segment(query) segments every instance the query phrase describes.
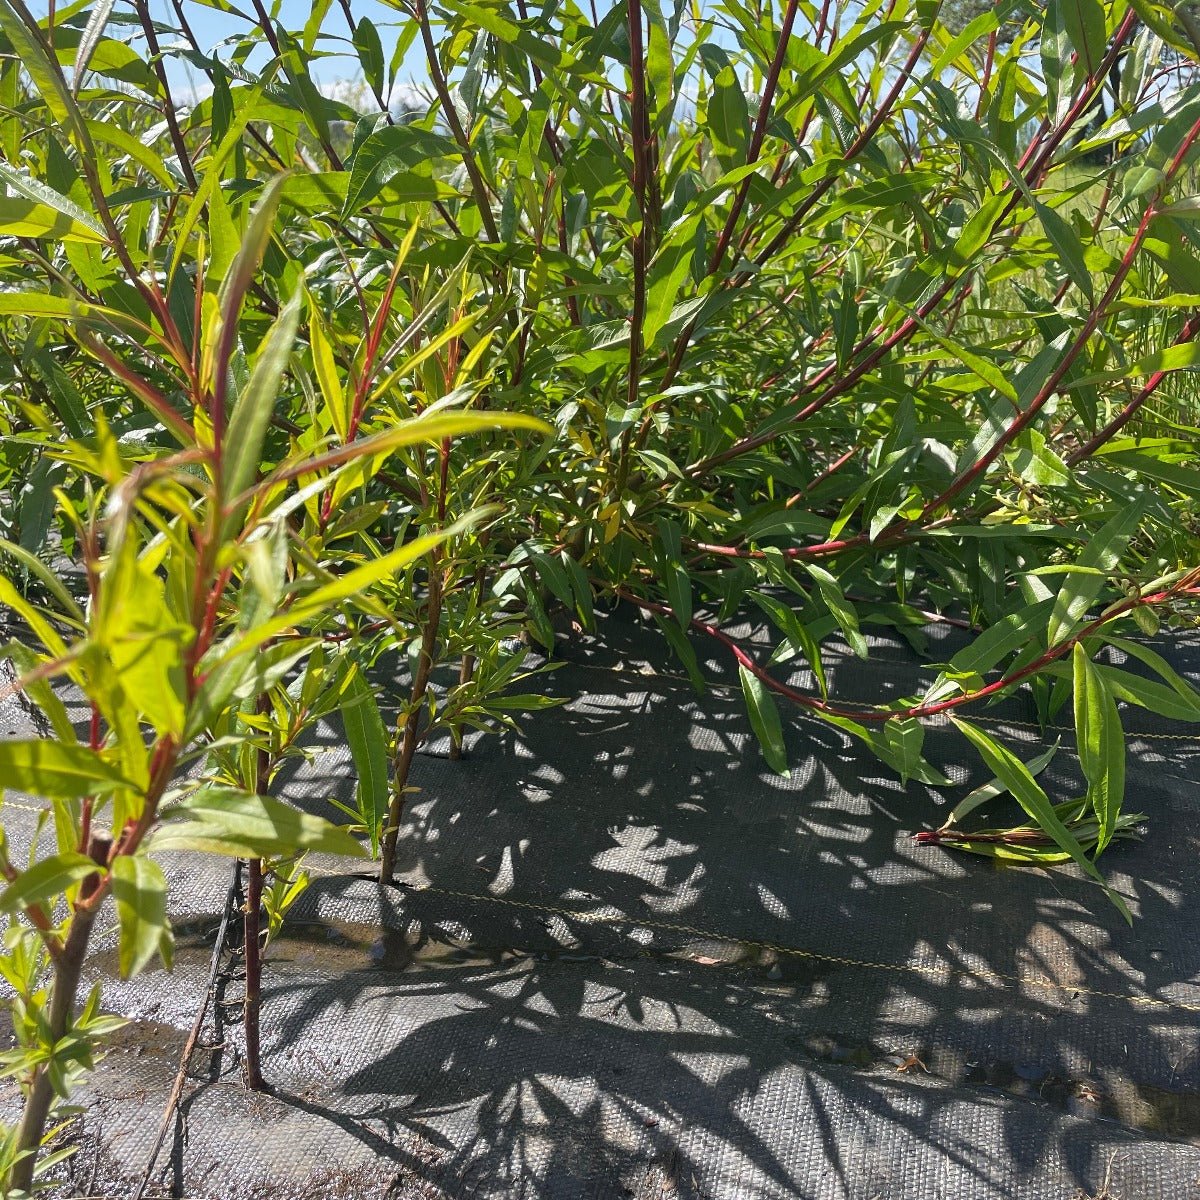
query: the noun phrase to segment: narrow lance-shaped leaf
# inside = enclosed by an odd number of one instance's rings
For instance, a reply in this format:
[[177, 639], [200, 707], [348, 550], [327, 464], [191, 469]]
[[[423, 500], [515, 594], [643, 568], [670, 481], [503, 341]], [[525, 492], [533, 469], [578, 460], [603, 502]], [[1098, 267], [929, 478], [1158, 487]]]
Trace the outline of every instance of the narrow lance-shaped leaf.
[[[353, 461], [374, 458], [383, 459], [400, 448], [474, 433], [505, 429], [520, 429], [546, 434], [554, 432], [544, 421], [530, 415], [518, 413], [466, 412], [444, 412], [405, 421], [392, 429], [367, 437], [360, 438], [318, 456], [281, 466], [262, 481], [259, 488], [270, 488], [281, 482], [311, 474]], [[249, 498], [243, 495], [232, 500], [236, 504]]]
[[785, 776], [789, 775], [786, 751], [778, 709], [763, 682], [743, 665], [739, 665], [739, 674], [751, 725], [768, 766], [776, 773]]
[[331, 342], [326, 327], [324, 319], [318, 310], [316, 298], [309, 296], [310, 317], [308, 327], [310, 348], [313, 359], [314, 372], [333, 428], [339, 440], [345, 442], [349, 437], [350, 413], [346, 393], [339, 376]]
[[76, 54], [71, 91], [77, 100], [79, 91], [92, 57], [107, 25], [116, 0], [100, 0], [91, 11], [87, 24], [80, 38]]
[[22, 911], [39, 904], [56, 900], [69, 888], [97, 870], [97, 865], [86, 856], [73, 852], [65, 852], [41, 860], [23, 872], [0, 893], [0, 911], [11, 913]]
[[389, 796], [389, 776], [386, 732], [372, 688], [361, 671], [354, 667], [343, 690], [341, 708], [343, 722], [357, 778], [356, 787], [357, 808], [368, 833], [373, 857], [378, 854], [380, 826], [388, 808]]
[[805, 563], [805, 568], [816, 583], [821, 596], [835, 618], [853, 652], [860, 658], [866, 659], [869, 653], [866, 641], [860, 632], [856, 610], [846, 598], [838, 580], [829, 570], [814, 563]]
[[8, 0], [0, 0], [0, 27], [7, 36], [21, 63], [32, 79], [47, 108], [56, 121], [69, 128], [78, 129], [78, 111], [68, 92], [61, 72], [48, 56], [40, 35], [29, 29]]
[[263, 857], [312, 850], [348, 856], [362, 856], [362, 848], [346, 831], [321, 818], [294, 808], [278, 799], [215, 786], [206, 786], [164, 814], [165, 823], [150, 836], [149, 844], [154, 850], [187, 849], [236, 857]]
[[[258, 470], [263, 440], [277, 398], [281, 380], [294, 342], [299, 321], [301, 293], [297, 290], [282, 310], [265, 339], [245, 389], [234, 406], [223, 445], [222, 466], [222, 486], [224, 495], [235, 498], [252, 482]], [[229, 514], [233, 519], [237, 512], [236, 506]]]
[[909, 721], [916, 723], [915, 719], [895, 718], [909, 727], [901, 729], [900, 734], [889, 736], [881, 729], [863, 724], [843, 716], [817, 710], [814, 715], [863, 742], [883, 761], [905, 777], [935, 787], [946, 787], [951, 781], [920, 754], [922, 737], [913, 733]]
[[35, 203], [55, 210], [75, 223], [91, 230], [95, 234], [94, 241], [103, 241], [105, 236], [103, 228], [97, 219], [78, 204], [39, 179], [23, 174], [8, 164], [0, 161], [0, 177], [9, 192], [23, 197]]
[[128, 780], [94, 750], [84, 746], [41, 740], [0, 739], [0, 780], [5, 787], [50, 799], [73, 799], [132, 786]]
[[42, 239], [51, 239], [61, 242], [101, 243], [106, 239], [90, 225], [83, 223], [51, 206], [23, 198], [0, 197], [0, 236]]
[[1133, 919], [1124, 900], [1105, 883], [1097, 868], [1087, 856], [1072, 833], [1064, 825], [1046, 794], [1020, 759], [977, 727], [960, 718], [952, 718], [957, 728], [975, 745], [984, 761], [1032, 819], [1087, 875], [1100, 885], [1114, 905], [1129, 922]]
[[172, 964], [174, 941], [167, 915], [167, 880], [160, 866], [143, 855], [120, 855], [113, 861], [111, 869], [113, 895], [116, 902], [120, 927], [119, 946], [119, 969], [122, 978], [129, 978], [139, 973], [157, 953], [168, 970]]
[[221, 663], [253, 650], [282, 633], [320, 615], [348, 598], [369, 593], [371, 585], [394, 574], [405, 566], [420, 559], [451, 536], [470, 527], [477, 518], [469, 515], [445, 530], [422, 536], [317, 588], [300, 598], [285, 612], [243, 634], [220, 658]]
[[24, 678], [21, 685], [27, 696], [36, 703], [50, 723], [56, 737], [63, 743], [71, 744], [77, 741], [73, 727], [62, 699], [46, 678], [30, 678], [39, 668], [44, 667], [46, 660], [42, 660], [28, 647], [14, 639], [7, 645], [0, 648], [0, 662], [5, 658], [10, 659]]
[[1113, 837], [1124, 799], [1126, 758], [1123, 730], [1114, 697], [1082, 646], [1077, 643], [1073, 651], [1075, 729], [1081, 766], [1088, 783], [1088, 799], [1095, 812], [1099, 826], [1096, 853], [1101, 852]]
[[[1007, 785], [996, 776], [986, 783], [974, 789], [955, 806], [942, 828], [948, 829], [990, 800], [1007, 794], [1009, 790]], [[1056, 754], [1060, 744], [1057, 740], [1051, 747], [1025, 764], [1030, 775], [1035, 777], [1045, 769]]]
[[1049, 645], [1056, 645], [1068, 636], [1099, 594], [1107, 575], [1116, 565], [1138, 526], [1145, 508], [1144, 496], [1134, 503], [1122, 505], [1118, 512], [1090, 540], [1076, 562], [1077, 572], [1067, 575], [1057, 595], [1050, 615], [1047, 633]]
[[811, 668], [823, 699], [828, 697], [828, 685], [819, 644], [794, 611], [781, 601], [764, 593], [752, 593], [751, 598], [770, 618], [787, 640], [795, 652], [804, 654]]

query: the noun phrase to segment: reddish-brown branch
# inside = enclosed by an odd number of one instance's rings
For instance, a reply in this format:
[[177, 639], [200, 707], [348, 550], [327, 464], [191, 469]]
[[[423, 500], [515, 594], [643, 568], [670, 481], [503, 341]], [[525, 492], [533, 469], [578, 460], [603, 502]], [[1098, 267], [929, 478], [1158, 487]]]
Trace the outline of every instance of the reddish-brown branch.
[[95, 337], [88, 335], [80, 335], [80, 342], [154, 412], [164, 425], [172, 430], [184, 445], [191, 446], [196, 442], [195, 431], [187, 419], [174, 409], [162, 393], [130, 368]]
[[[893, 720], [930, 718], [984, 700], [1020, 683], [1069, 653], [1074, 646], [1117, 618], [1139, 607], [1153, 607], [1183, 595], [1200, 596], [1200, 574], [1199, 570], [1184, 578], [1171, 588], [1146, 596], [1135, 596], [1116, 603], [1069, 638], [1050, 647], [1025, 666], [981, 688], [942, 701], [899, 709], [847, 708], [797, 690], [777, 680], [744, 651], [737, 641], [718, 627], [698, 617], [691, 618], [691, 626], [722, 644], [733, 656], [735, 660], [773, 692], [808, 710], [825, 716], [870, 723], [883, 723]], [[622, 587], [617, 587], [615, 593], [644, 610], [671, 617], [675, 614], [670, 606], [645, 599]]]
[[[905, 319], [868, 357], [857, 362], [845, 375], [837, 376], [838, 363], [829, 363], [784, 404], [792, 404], [828, 382], [826, 390], [792, 418], [788, 425], [802, 422], [846, 392], [893, 349], [909, 340], [921, 327], [921, 323], [961, 281], [957, 276], [944, 281], [913, 315]], [[1111, 47], [1093, 76], [1089, 76], [1063, 121], [1043, 143], [1040, 133], [1019, 163], [1027, 183], [1037, 178], [1080, 117], [1085, 113], [1137, 22], [1131, 12], [1117, 30]], [[741, 439], [725, 450], [687, 468], [685, 473], [694, 477], [772, 441], [784, 431], [780, 428], [769, 433]], [[818, 185], [758, 259], [767, 262], [836, 179], [832, 175]], [[1005, 223], [1020, 202], [1021, 192], [1008, 182], [1003, 186], [1012, 193], [992, 224], [989, 239]], [[853, 348], [848, 358], [853, 362], [882, 336], [887, 326], [879, 324]], [[861, 151], [858, 138], [847, 151], [846, 158]], [[970, 275], [961, 283], [960, 296], [970, 290]], [[908, 71], [914, 69], [916, 60], [910, 55]], [[893, 87], [891, 97], [898, 97], [897, 87]]]
[[489, 241], [493, 243], [500, 243], [487, 185], [476, 162], [468, 134], [462, 125], [442, 68], [424, 0], [415, 0], [412, 10], [417, 21], [428, 68], [446, 124], [459, 148], [471, 186], [479, 216]]
[[[869, 122], [847, 148], [842, 161], [849, 163], [858, 157], [871, 143], [890, 115], [903, 90], [907, 85], [929, 38], [931, 30], [925, 29], [918, 35], [893, 84]], [[840, 176], [830, 175], [816, 184], [764, 250], [757, 257], [757, 262], [761, 265], [768, 261], [790, 238], [811, 210], [837, 181]]]
[[[780, 30], [774, 55], [766, 76], [753, 130], [745, 160], [747, 166], [757, 162], [762, 148], [770, 115], [797, 12], [798, 0], [788, 0]], [[707, 274], [711, 275], [720, 269], [749, 192], [751, 178], [747, 177], [740, 184], [708, 265]]]
[[261, 921], [263, 878], [263, 865], [261, 859], [252, 859], [248, 861], [247, 883], [243, 925], [246, 978], [243, 1021], [246, 1055], [246, 1083], [253, 1092], [266, 1090], [261, 1069], [260, 1009], [261, 1005]]
[[[1091, 456], [1127, 424], [1154, 393], [1169, 372], [1164, 370], [1159, 370], [1150, 375], [1141, 390], [1114, 418], [1085, 443], [1066, 458], [1066, 464], [1072, 467]], [[1200, 330], [1200, 315], [1193, 315], [1187, 319], [1180, 333], [1173, 344], [1178, 345], [1192, 340]]]

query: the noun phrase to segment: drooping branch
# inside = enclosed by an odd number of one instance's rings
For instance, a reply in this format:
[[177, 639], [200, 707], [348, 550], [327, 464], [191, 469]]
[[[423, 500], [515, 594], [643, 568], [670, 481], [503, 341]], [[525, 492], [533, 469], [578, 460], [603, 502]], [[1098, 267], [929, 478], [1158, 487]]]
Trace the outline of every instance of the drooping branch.
[[[691, 617], [690, 626], [724, 646], [738, 663], [758, 679], [771, 691], [807, 710], [825, 716], [875, 724], [898, 720], [932, 718], [992, 697], [1017, 685], [1069, 654], [1075, 645], [1092, 636], [1105, 626], [1139, 608], [1152, 608], [1164, 605], [1181, 597], [1200, 598], [1200, 572], [1199, 568], [1184, 576], [1170, 587], [1152, 594], [1132, 596], [1116, 602], [1069, 637], [1051, 646], [1022, 667], [982, 687], [941, 701], [890, 709], [878, 707], [846, 707], [798, 690], [776, 679], [750, 656], [735, 639], [714, 624], [696, 616]], [[622, 598], [647, 611], [674, 619], [674, 610], [668, 605], [646, 599], [622, 586], [614, 590]]]

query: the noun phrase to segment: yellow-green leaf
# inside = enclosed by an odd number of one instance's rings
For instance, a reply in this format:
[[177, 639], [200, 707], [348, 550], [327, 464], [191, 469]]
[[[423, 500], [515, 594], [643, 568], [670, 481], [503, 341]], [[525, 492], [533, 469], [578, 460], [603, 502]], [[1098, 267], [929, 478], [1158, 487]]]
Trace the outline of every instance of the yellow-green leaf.
[[105, 241], [104, 237], [93, 228], [47, 205], [24, 198], [0, 197], [0, 236], [35, 238], [49, 238], [62, 242], [78, 242], [99, 243]]

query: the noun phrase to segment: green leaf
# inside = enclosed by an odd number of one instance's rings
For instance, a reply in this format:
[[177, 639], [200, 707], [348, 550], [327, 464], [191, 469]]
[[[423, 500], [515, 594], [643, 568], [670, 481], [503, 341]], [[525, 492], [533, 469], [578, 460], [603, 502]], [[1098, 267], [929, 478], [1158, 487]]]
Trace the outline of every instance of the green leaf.
[[727, 168], [737, 165], [743, 160], [746, 145], [749, 139], [749, 109], [743, 89], [733, 66], [725, 64], [715, 75], [707, 110], [707, 127], [716, 154]]
[[94, 229], [92, 225], [81, 222], [48, 205], [23, 198], [0, 197], [0, 236], [34, 238], [47, 238], [62, 242], [102, 243], [106, 239]]
[[1023, 440], [1028, 444], [1014, 448], [1011, 455], [1012, 468], [1025, 483], [1035, 486], [1057, 487], [1070, 485], [1072, 477], [1067, 467], [1047, 444], [1044, 436], [1036, 429], [1026, 430]]
[[857, 614], [855, 608], [845, 597], [840, 584], [834, 575], [826, 569], [814, 563], [805, 562], [803, 567], [814, 580], [823, 600], [835, 618], [853, 652], [861, 659], [866, 659], [869, 653], [867, 644], [859, 629]]
[[887, 760], [898, 767], [903, 785], [912, 777], [920, 777], [926, 764], [921, 754], [925, 730], [920, 720], [915, 718], [897, 718], [884, 723], [882, 731], [883, 741], [889, 751]]
[[671, 318], [680, 288], [690, 275], [692, 263], [691, 246], [679, 248], [673, 260], [669, 257], [653, 264], [647, 284], [646, 309], [643, 325], [643, 338], [646, 348], [653, 348], [660, 332]]
[[917, 324], [938, 344], [990, 387], [1015, 403], [1018, 398], [1016, 388], [1001, 367], [980, 355], [970, 350], [926, 322], [915, 312], [909, 312], [909, 317]]
[[1076, 562], [1076, 571], [1067, 575], [1057, 595], [1050, 615], [1047, 633], [1049, 646], [1056, 645], [1069, 636], [1101, 591], [1108, 573], [1117, 566], [1125, 549], [1140, 523], [1146, 505], [1145, 496], [1139, 496], [1135, 502], [1121, 506], [1117, 513], [1090, 540]]
[[383, 50], [379, 34], [374, 24], [365, 16], [360, 19], [353, 32], [352, 40], [363, 68], [364, 76], [375, 93], [382, 93], [384, 89], [384, 75], [385, 63]]
[[1102, 887], [1111, 901], [1128, 922], [1132, 923], [1132, 917], [1123, 899], [1108, 887], [1096, 867], [1086, 855], [1076, 839], [1063, 823], [1050, 800], [1024, 764], [1010, 751], [975, 726], [960, 718], [952, 717], [953, 722], [978, 750], [987, 765], [1010, 792], [1029, 816], [1085, 873]]
[[289, 855], [302, 851], [319, 851], [337, 855], [361, 857], [364, 851], [357, 841], [345, 830], [323, 819], [298, 810], [278, 799], [216, 786], [205, 786], [164, 814], [164, 824], [151, 834], [148, 843], [153, 850], [184, 849], [247, 858]]
[[[33, 357], [34, 369], [47, 385], [54, 410], [59, 420], [70, 436], [79, 439], [88, 436], [91, 424], [87, 409], [87, 402], [76, 386], [72, 378], [49, 352], [45, 350]], [[60, 581], [55, 595], [60, 595], [62, 589]]]
[[[76, 736], [64, 703], [47, 679], [26, 680], [21, 684], [21, 690], [38, 705], [50, 723], [57, 739], [68, 744], [76, 742]], [[41, 658], [28, 647], [14, 640], [0, 648], [0, 660], [7, 658], [13, 662], [21, 676], [28, 676], [47, 661]]]
[[508, 429], [525, 430], [546, 434], [554, 433], [553, 428], [534, 416], [520, 413], [443, 411], [404, 421], [392, 428], [369, 437], [360, 438], [312, 459], [296, 462], [274, 473], [264, 481], [264, 486], [310, 474], [348, 462], [373, 458], [381, 462], [394, 451], [407, 446], [436, 442], [464, 435]]
[[224, 165], [241, 145], [245, 127], [256, 113], [264, 90], [270, 81], [269, 77], [264, 77], [259, 84], [242, 95], [230, 126], [217, 146], [211, 150], [205, 162], [205, 173], [176, 231], [176, 246], [170, 269], [171, 276], [177, 270], [196, 224], [213, 202], [214, 193], [219, 191]]
[[658, 538], [661, 549], [660, 568], [667, 598], [675, 619], [683, 630], [687, 629], [692, 619], [693, 605], [692, 581], [683, 562], [681, 531], [677, 523], [666, 518], [660, 518], [657, 523]]
[[1119, 714], [1113, 696], [1081, 645], [1077, 642], [1073, 649], [1074, 709], [1077, 744], [1081, 767], [1088, 782], [1088, 800], [1096, 814], [1099, 825], [1096, 854], [1104, 849], [1115, 832], [1123, 803], [1125, 784], [1125, 742]]
[[[12, 584], [5, 576], [0, 575], [0, 603], [18, 614], [40, 640], [45, 649], [55, 658], [65, 658], [68, 652], [66, 645], [55, 626], [38, 607], [30, 603]], [[13, 546], [0, 540], [0, 547], [11, 553], [19, 549], [23, 555], [29, 553], [22, 548]]]
[[138, 557], [135, 539], [129, 534], [115, 547], [104, 570], [93, 636], [94, 645], [105, 651], [118, 687], [142, 716], [146, 717], [160, 734], [181, 735], [185, 720], [183, 652], [193, 635], [192, 628], [174, 619], [167, 605], [163, 580]]
[[1161, 460], [1151, 454], [1104, 446], [1098, 452], [1104, 462], [1114, 464], [1119, 468], [1133, 472], [1145, 479], [1151, 479], [1168, 485], [1187, 495], [1200, 495], [1200, 470], [1173, 462]]
[[[838, 715], [817, 711], [815, 715], [865, 743], [879, 758], [907, 779], [914, 779], [929, 786], [942, 787], [949, 785], [951, 781], [921, 756], [917, 737], [908, 730], [902, 730], [899, 736], [889, 736], [883, 731]], [[909, 719], [895, 718], [906, 723]]]
[[[255, 478], [258, 471], [263, 441], [295, 339], [299, 321], [301, 292], [298, 288], [282, 310], [265, 338], [246, 387], [235, 403], [223, 443], [222, 481], [224, 496], [237, 497]], [[240, 506], [235, 506], [228, 515], [234, 521]]]
[[[974, 789], [955, 806], [942, 828], [947, 829], [962, 820], [976, 809], [991, 799], [1007, 794], [1009, 790], [1006, 784], [997, 777], [993, 777], [990, 781]], [[1061, 742], [1056, 741], [1051, 747], [1025, 764], [1030, 775], [1035, 777], [1048, 766], [1057, 752]]]
[[1047, 96], [1047, 119], [1052, 124], [1058, 124], [1063, 118], [1071, 100], [1076, 72], [1070, 60], [1071, 40], [1068, 30], [1067, 11], [1077, 0], [1048, 0], [1041, 30], [1040, 47], [1042, 74]]
[[994, 668], [1006, 657], [1031, 641], [1043, 625], [1052, 604], [1047, 599], [1002, 617], [976, 637], [970, 644], [957, 652], [950, 660], [949, 669], [956, 675], [984, 674]]
[[0, 786], [49, 799], [74, 799], [134, 786], [95, 750], [83, 746], [40, 740], [1, 739], [0, 744]]
[[358, 667], [352, 667], [348, 680], [342, 691], [341, 710], [347, 740], [357, 776], [356, 789], [357, 808], [369, 835], [372, 855], [378, 854], [380, 827], [388, 809], [389, 783], [388, 738], [372, 688]]
[[168, 887], [166, 877], [159, 865], [143, 855], [117, 855], [111, 866], [111, 886], [117, 906], [120, 930], [119, 949], [119, 970], [122, 978], [129, 978], [139, 973], [158, 952], [165, 966], [169, 970], [172, 964], [174, 941], [167, 915]]
[[703, 694], [706, 689], [705, 679], [700, 669], [695, 649], [678, 623], [673, 619], [655, 613], [655, 622], [670, 644], [676, 656], [684, 667], [694, 690], [699, 694]]
[[11, 913], [25, 910], [36, 905], [57, 900], [73, 885], [97, 871], [97, 864], [86, 856], [73, 852], [65, 852], [39, 861], [23, 872], [0, 893], [0, 911]]
[[63, 195], [42, 181], [23, 174], [4, 162], [0, 161], [0, 179], [6, 186], [9, 192], [15, 193], [39, 205], [53, 209], [77, 224], [85, 227], [94, 233], [93, 241], [105, 241], [104, 229], [95, 216], [87, 212], [74, 201]]
[[1110, 645], [1146, 665], [1200, 713], [1200, 691], [1192, 684], [1179, 675], [1164, 658], [1140, 642], [1118, 637], [1107, 635], [1104, 640]]
[[[252, 211], [238, 250], [221, 284], [218, 295], [219, 321], [214, 321], [204, 349], [204, 356], [215, 377], [229, 374], [231, 358], [236, 348], [236, 332], [243, 301], [261, 264], [271, 238], [286, 176], [277, 174], [268, 181]], [[196, 200], [202, 195], [198, 189]]]
[[584, 629], [590, 631], [594, 629], [595, 623], [592, 589], [586, 574], [573, 556], [563, 553], [562, 562], [570, 578], [575, 610]]
[[173, 192], [178, 185], [161, 157], [132, 134], [119, 126], [101, 121], [89, 120], [86, 126], [94, 141], [109, 145], [145, 169], [151, 177], [167, 191]]
[[1200, 343], [1190, 341], [1163, 347], [1138, 359], [1125, 373], [1126, 377], [1142, 377], [1161, 372], [1168, 372], [1178, 370], [1190, 370], [1200, 366]]
[[442, 194], [431, 173], [434, 162], [456, 155], [459, 149], [449, 137], [409, 125], [391, 125], [372, 133], [357, 150], [354, 157], [342, 212], [343, 217], [352, 215], [377, 197], [387, 184], [406, 200], [437, 199]]
[[222, 654], [217, 663], [223, 663], [253, 650], [284, 632], [322, 615], [344, 600], [370, 591], [371, 586], [423, 557], [450, 537], [470, 527], [475, 521], [467, 516], [441, 532], [424, 535], [313, 590], [299, 599], [285, 612], [242, 634]]
[[1095, 73], [1100, 65], [1107, 47], [1105, 9], [1100, 0], [1051, 0], [1051, 4], [1061, 4], [1062, 21], [1069, 43], [1078, 55], [1079, 62], [1089, 75]]
[[739, 664], [739, 674], [751, 725], [768, 766], [779, 775], [788, 776], [789, 772], [779, 713], [774, 701], [763, 682], [743, 665]]
[[1034, 206], [1044, 231], [1057, 253], [1060, 262], [1089, 304], [1094, 304], [1094, 293], [1091, 273], [1085, 262], [1084, 249], [1079, 237], [1071, 223], [1055, 210], [1035, 199]]
[[332, 344], [326, 328], [326, 322], [318, 307], [316, 299], [309, 295], [309, 343], [313, 361], [314, 372], [334, 430], [339, 440], [345, 442], [350, 438], [350, 406], [338, 372]]
[[470, 24], [482, 28], [499, 40], [501, 45], [514, 46], [531, 59], [548, 69], [557, 69], [568, 65], [568, 59], [555, 43], [532, 32], [523, 24], [519, 24], [508, 16], [499, 5], [446, 0], [445, 6]]
[[212, 727], [226, 706], [234, 702], [245, 701], [262, 694], [286, 677], [294, 665], [320, 643], [312, 638], [297, 638], [262, 648], [254, 656], [232, 658], [205, 672], [204, 679], [189, 708], [184, 740], [189, 741]]
[[68, 297], [52, 295], [36, 291], [14, 291], [0, 293], [0, 316], [51, 317], [80, 321], [92, 317], [103, 317], [127, 326], [136, 326], [137, 322], [130, 318], [129, 314], [101, 306], [91, 304]]
[[993, 229], [1008, 200], [1003, 193], [986, 196], [981, 206], [965, 224], [950, 253], [951, 264], [961, 270], [974, 263], [983, 248], [991, 238]]
[[[818, 642], [793, 610], [781, 601], [767, 594], [755, 592], [750, 597], [767, 615], [783, 635], [795, 652], [804, 656], [812, 670], [822, 697], [827, 699], [828, 693], [827, 680]], [[775, 657], [778, 661], [778, 652]]]
[[96, 74], [132, 85], [153, 96], [157, 96], [160, 89], [158, 77], [146, 61], [126, 42], [110, 38], [100, 38], [91, 54], [89, 69]]
[[92, 55], [103, 34], [116, 0], [100, 0], [90, 12], [88, 21], [79, 41], [73, 70], [72, 93], [77, 98]]
[[7, 36], [21, 64], [32, 80], [48, 110], [58, 123], [73, 129], [78, 129], [78, 112], [68, 92], [60, 70], [48, 55], [40, 33], [35, 35], [25, 24], [8, 0], [0, 0], [0, 27]]
[[1169, 719], [1187, 722], [1200, 722], [1200, 702], [1179, 692], [1174, 688], [1115, 667], [1099, 664], [1096, 668], [1116, 698], [1140, 706]]

